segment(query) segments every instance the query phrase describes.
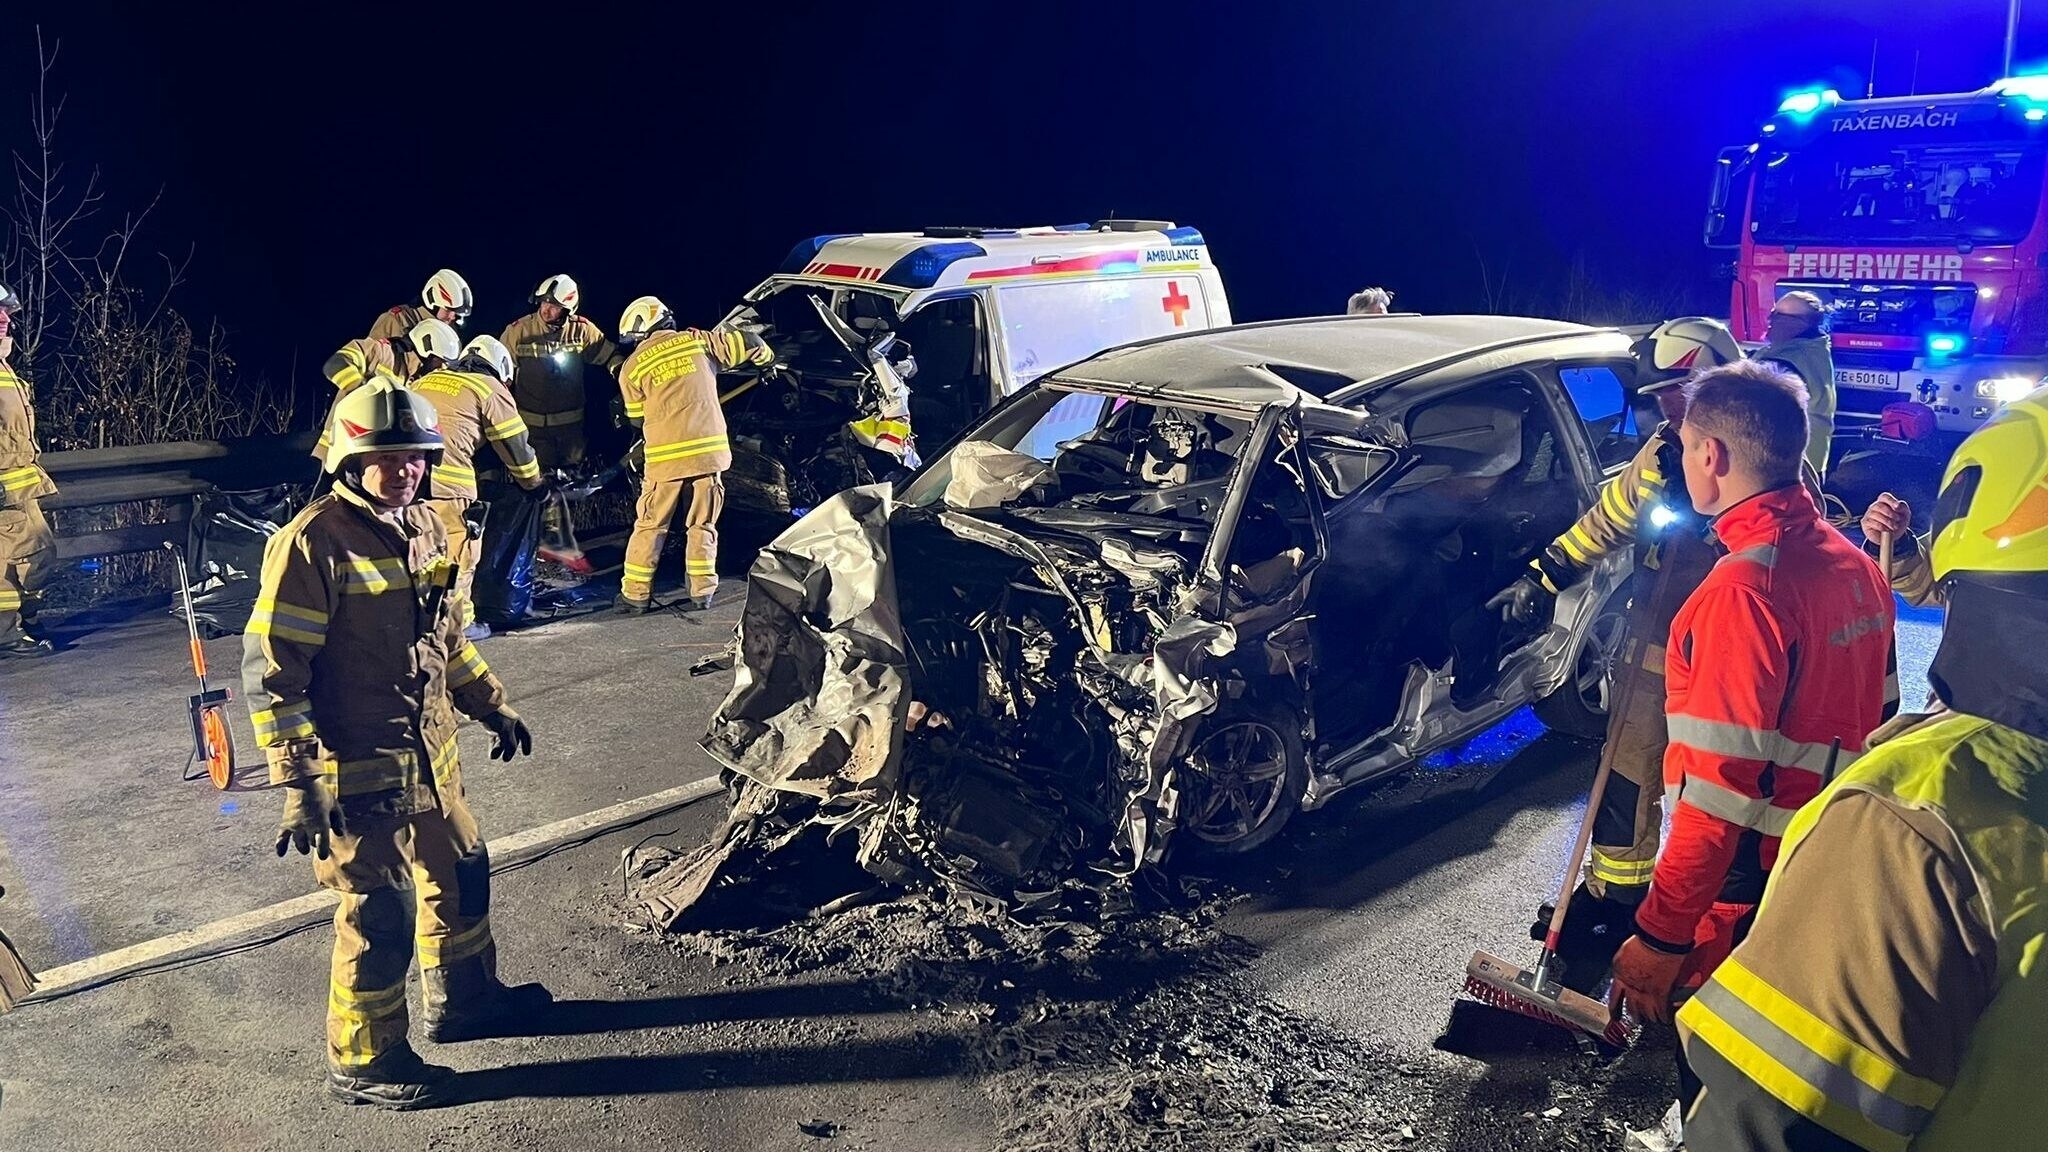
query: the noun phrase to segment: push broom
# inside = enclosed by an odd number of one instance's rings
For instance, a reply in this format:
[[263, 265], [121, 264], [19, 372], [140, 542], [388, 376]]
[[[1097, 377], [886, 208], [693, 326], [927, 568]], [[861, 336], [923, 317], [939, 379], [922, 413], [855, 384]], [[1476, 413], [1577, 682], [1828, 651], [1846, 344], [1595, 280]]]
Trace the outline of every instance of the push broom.
[[[1610, 737], [1604, 744], [1583, 817], [1553, 910], [1541, 953], [1533, 970], [1524, 970], [1483, 950], [1475, 952], [1468, 966], [1464, 991], [1480, 1003], [1573, 1030], [1588, 1032], [1617, 1047], [1625, 1047], [1634, 1036], [1627, 1020], [1604, 1004], [1564, 986], [1554, 978], [1559, 968], [1558, 952], [1571, 896], [1575, 891], [1609, 776], [1617, 742]], [[1618, 705], [1624, 717], [1639, 677], [1625, 674]]]

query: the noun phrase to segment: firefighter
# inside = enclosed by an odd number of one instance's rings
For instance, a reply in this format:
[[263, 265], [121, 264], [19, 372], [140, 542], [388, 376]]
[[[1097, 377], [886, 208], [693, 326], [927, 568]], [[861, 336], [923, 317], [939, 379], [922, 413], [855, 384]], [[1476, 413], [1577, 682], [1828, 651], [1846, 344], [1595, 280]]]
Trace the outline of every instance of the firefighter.
[[539, 465], [528, 440], [528, 432], [508, 389], [514, 361], [501, 341], [482, 334], [465, 345], [456, 363], [420, 377], [412, 386], [436, 408], [444, 445], [442, 458], [432, 471], [432, 496], [424, 500], [448, 532], [450, 553], [460, 563], [455, 587], [467, 639], [474, 641], [490, 637], [490, 626], [476, 620], [471, 594], [482, 545], [482, 509], [478, 502], [476, 455], [487, 441], [516, 483], [530, 492], [543, 487]]
[[51, 655], [53, 646], [32, 634], [34, 611], [43, 577], [54, 554], [54, 538], [39, 502], [58, 490], [40, 464], [35, 432], [35, 415], [29, 388], [10, 367], [13, 339], [10, 328], [22, 308], [20, 299], [4, 286], [0, 286], [0, 658], [31, 658]]
[[1902, 499], [1889, 492], [1880, 494], [1866, 510], [1861, 520], [1866, 550], [1876, 556], [1881, 533], [1891, 533], [1894, 545], [1889, 579], [1894, 590], [1915, 607], [1945, 604], [1945, 588], [1934, 578], [1926, 544], [1911, 533], [1911, 507]]
[[[1695, 509], [1708, 517], [1724, 554], [1677, 613], [1666, 645], [1666, 788], [1675, 798], [1671, 827], [1629, 937], [1613, 958], [1614, 996], [1642, 1020], [1669, 1021], [1675, 991], [1703, 983], [1746, 932], [1789, 821], [1837, 768], [1855, 761], [1886, 714], [1893, 625], [1893, 596], [1872, 561], [1829, 524], [1801, 479], [1808, 427], [1802, 387], [1794, 377], [1770, 365], [1747, 361], [1704, 372], [1687, 386], [1687, 412], [1680, 430], [1685, 488]], [[1690, 1077], [1681, 1060], [1681, 1100], [1692, 1096]]]
[[717, 373], [747, 363], [765, 366], [772, 358], [772, 350], [753, 333], [726, 327], [678, 330], [671, 312], [658, 298], [647, 296], [634, 300], [621, 318], [621, 340], [636, 346], [619, 374], [627, 418], [643, 430], [645, 478], [625, 556], [621, 592], [614, 605], [623, 614], [643, 614], [653, 607], [651, 586], [676, 509], [687, 500], [685, 557], [690, 609], [708, 609], [717, 586], [717, 522], [723, 503], [722, 473], [732, 462], [717, 386]]
[[458, 329], [465, 323], [473, 308], [473, 295], [465, 279], [452, 270], [444, 268], [436, 272], [423, 287], [421, 304], [417, 306], [397, 306], [380, 315], [368, 334], [368, 338], [396, 341], [405, 336], [423, 319], [437, 319]]
[[2048, 1002], [2038, 962], [2048, 935], [2048, 820], [2041, 781], [2048, 768], [2048, 526], [2048, 388], [2009, 405], [1963, 443], [1947, 466], [1935, 514], [1930, 567], [1947, 592], [1948, 619], [1930, 670], [1939, 710], [1900, 717], [1872, 738], [1877, 745], [1794, 818], [1752, 933], [1677, 1016], [1681, 1044], [1703, 1087], [1685, 1125], [1688, 1146], [1701, 1152], [2016, 1149], [2037, 1147], [2048, 1120], [2035, 1063]]
[[1752, 354], [1752, 358], [1779, 365], [1801, 379], [1808, 393], [1809, 435], [1806, 459], [1817, 474], [1825, 478], [1836, 410], [1836, 394], [1830, 338], [1825, 330], [1826, 310], [1820, 298], [1812, 292], [1797, 290], [1786, 293], [1773, 307], [1766, 328], [1766, 345]]
[[[587, 398], [583, 375], [586, 364], [616, 373], [625, 356], [590, 320], [578, 314], [581, 294], [574, 279], [560, 273], [542, 281], [531, 298], [536, 310], [506, 328], [501, 341], [514, 352], [516, 366], [512, 389], [544, 472], [573, 470], [583, 462], [587, 449], [585, 418]], [[545, 542], [540, 555], [581, 575], [591, 569], [575, 539], [566, 500], [558, 496], [545, 503], [543, 515]]]
[[[1684, 412], [1684, 385], [1695, 373], [1741, 360], [1741, 351], [1724, 324], [1691, 316], [1662, 323], [1634, 347], [1636, 405], [1654, 403], [1663, 420], [1621, 473], [1607, 483], [1591, 508], [1529, 565], [1531, 570], [1488, 602], [1508, 619], [1528, 623], [1548, 618], [1556, 594], [1584, 579], [1602, 557], [1632, 546], [1638, 574], [1627, 611], [1606, 737], [1615, 747], [1613, 768], [1595, 824], [1590, 867], [1567, 915], [1567, 970], [1575, 985], [1590, 990], [1632, 924], [1634, 911], [1648, 888], [1661, 832], [1665, 735], [1664, 641], [1679, 608], [1713, 566], [1715, 556], [1705, 519], [1694, 512], [1684, 490], [1679, 432]], [[1538, 910], [1537, 940], [1548, 930], [1549, 908]]]
[[[336, 387], [336, 402], [370, 378], [381, 377], [406, 384], [454, 359], [459, 354], [460, 340], [451, 324], [430, 316], [415, 323], [402, 339], [365, 338], [347, 342], [323, 363], [322, 373]], [[322, 422], [322, 434], [313, 451], [315, 458], [325, 463], [331, 433], [331, 415]]]
[[466, 803], [456, 744], [458, 712], [481, 721], [493, 734], [492, 758], [531, 754], [532, 737], [474, 645], [465, 641], [453, 597], [454, 565], [440, 520], [417, 502], [444, 450], [434, 406], [404, 386], [380, 378], [351, 391], [336, 407], [337, 436], [326, 465], [333, 483], [266, 546], [259, 596], [245, 635], [244, 683], [257, 740], [286, 799], [276, 850], [313, 851], [316, 880], [339, 895], [327, 1017], [328, 1091], [344, 1101], [404, 1109], [444, 1100], [447, 1071], [423, 1062], [409, 1045], [405, 981], [418, 944], [424, 1034], [439, 1043], [498, 1032], [511, 1018], [540, 1010], [550, 998], [537, 984], [510, 988], [499, 982], [489, 916], [489, 853]]

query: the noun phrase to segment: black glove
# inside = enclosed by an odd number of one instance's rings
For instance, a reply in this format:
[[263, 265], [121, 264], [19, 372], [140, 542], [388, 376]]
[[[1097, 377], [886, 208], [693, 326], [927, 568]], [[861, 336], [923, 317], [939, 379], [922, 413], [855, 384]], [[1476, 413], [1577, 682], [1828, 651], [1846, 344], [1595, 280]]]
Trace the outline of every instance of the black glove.
[[303, 856], [312, 848], [321, 860], [330, 856], [330, 835], [342, 835], [346, 833], [342, 810], [337, 796], [322, 778], [309, 778], [287, 784], [284, 811], [275, 848], [280, 858], [286, 854], [288, 846], [293, 847]]
[[518, 755], [530, 755], [533, 743], [530, 731], [517, 714], [507, 707], [482, 718], [480, 722], [494, 734], [494, 743], [490, 755], [493, 760], [501, 759], [509, 763]]
[[1530, 623], [1548, 614], [1555, 597], [1534, 574], [1526, 574], [1485, 602], [1486, 609], [1499, 609], [1504, 622]]
[[[1582, 882], [1572, 894], [1558, 951], [1565, 964], [1565, 985], [1588, 995], [1604, 976], [1620, 946], [1634, 931], [1634, 905], [1618, 900], [1594, 896]], [[1530, 928], [1531, 938], [1539, 943], [1546, 939], [1555, 904], [1546, 901], [1538, 908], [1536, 920]]]

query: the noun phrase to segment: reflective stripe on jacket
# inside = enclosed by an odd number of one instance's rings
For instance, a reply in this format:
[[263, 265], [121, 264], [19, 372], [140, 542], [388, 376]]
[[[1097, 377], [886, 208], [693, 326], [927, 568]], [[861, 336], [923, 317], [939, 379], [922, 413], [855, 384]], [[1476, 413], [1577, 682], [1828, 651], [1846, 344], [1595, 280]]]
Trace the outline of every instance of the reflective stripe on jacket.
[[2048, 935], [2048, 845], [2039, 777], [2048, 770], [2048, 742], [1980, 718], [1945, 713], [1876, 748], [1792, 820], [1782, 858], [1749, 938], [1677, 1016], [1682, 1044], [1706, 1088], [1687, 1126], [1687, 1147], [1781, 1150], [1848, 1146], [1882, 1152], [2032, 1148], [2048, 1128], [2048, 1097], [2039, 1090], [2038, 1053], [2048, 1009], [2048, 980], [2039, 966]]
[[657, 331], [645, 337], [627, 360], [619, 375], [627, 417], [641, 423], [645, 440], [646, 480], [654, 483], [725, 471], [732, 461], [724, 414], [718, 398], [717, 372], [742, 364], [747, 358], [746, 340], [740, 332], [722, 327], [707, 331], [694, 329]]
[[274, 784], [322, 774], [349, 808], [399, 816], [432, 809], [439, 789], [460, 784], [455, 749], [458, 710], [475, 718], [503, 707], [504, 690], [462, 631], [461, 614], [452, 600], [454, 573], [445, 530], [429, 508], [416, 504], [404, 509], [396, 525], [379, 517], [367, 500], [343, 484], [312, 502], [267, 544], [258, 599], [244, 637], [244, 687], [259, 745], [265, 749]]
[[1885, 715], [1893, 629], [1893, 597], [1870, 559], [1827, 523], [1803, 486], [1789, 485], [1749, 499], [1720, 514], [1713, 527], [1729, 553], [1718, 562], [1674, 619], [1666, 652], [1668, 744], [1664, 767], [1666, 794], [1676, 797], [1670, 833], [1636, 922], [1655, 941], [1681, 948], [1691, 940], [1701, 918], [1714, 902], [1754, 903], [1758, 892], [1722, 892], [1746, 836], [1755, 849], [1752, 867], [1768, 871], [1793, 812], [1820, 791], [1834, 742], [1839, 741], [1836, 769], [1854, 762]]
[[593, 322], [582, 316], [568, 316], [560, 326], [550, 326], [535, 312], [521, 318], [506, 328], [500, 340], [515, 356], [515, 371], [510, 387], [520, 409], [542, 419], [528, 418], [531, 424], [549, 426], [559, 422], [548, 418], [574, 413], [580, 419], [585, 407], [585, 364], [615, 371], [624, 357]]
[[335, 398], [322, 422], [322, 430], [312, 454], [324, 464], [327, 451], [332, 439], [332, 420], [334, 405], [355, 388], [374, 376], [382, 376], [401, 383], [406, 382], [418, 367], [416, 356], [411, 350], [389, 340], [378, 338], [366, 338], [348, 342], [323, 362], [322, 373], [336, 388]]
[[40, 452], [36, 439], [35, 415], [28, 388], [6, 363], [0, 361], [0, 508], [27, 498], [40, 498], [55, 494], [58, 489], [39, 463]]
[[444, 445], [442, 460], [432, 471], [432, 494], [437, 497], [475, 498], [477, 494], [476, 454], [487, 440], [516, 481], [528, 489], [539, 487], [541, 470], [528, 439], [528, 430], [506, 386], [489, 375], [441, 369], [421, 377], [411, 386], [437, 408]]

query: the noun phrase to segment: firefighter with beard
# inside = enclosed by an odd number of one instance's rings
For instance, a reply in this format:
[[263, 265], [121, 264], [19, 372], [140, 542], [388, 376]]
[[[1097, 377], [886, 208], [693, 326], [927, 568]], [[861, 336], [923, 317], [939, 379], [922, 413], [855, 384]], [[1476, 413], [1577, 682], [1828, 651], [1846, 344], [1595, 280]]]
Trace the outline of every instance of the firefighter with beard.
[[432, 511], [418, 501], [444, 448], [434, 406], [407, 388], [379, 378], [351, 391], [337, 406], [327, 473], [332, 485], [270, 540], [266, 550], [258, 599], [245, 635], [244, 684], [253, 726], [285, 805], [276, 851], [312, 851], [317, 882], [338, 895], [327, 1017], [328, 1092], [343, 1101], [405, 1110], [446, 1100], [448, 1071], [421, 1061], [408, 1042], [407, 973], [418, 951], [424, 1035], [442, 1043], [498, 1033], [550, 1001], [538, 984], [510, 988], [499, 982], [489, 912], [490, 855], [466, 802], [456, 740], [460, 715], [478, 719], [494, 736], [493, 759], [531, 753], [532, 737], [477, 649], [463, 638], [446, 532]]
[[52, 645], [30, 633], [38, 591], [55, 551], [55, 539], [39, 503], [58, 490], [40, 464], [34, 412], [28, 385], [16, 376], [9, 363], [13, 345], [11, 326], [21, 310], [20, 298], [0, 285], [0, 658], [39, 657], [53, 653]]
[[465, 279], [452, 270], [444, 268], [436, 272], [423, 287], [421, 304], [417, 306], [396, 306], [378, 317], [368, 334], [368, 338], [396, 341], [411, 332], [421, 320], [436, 319], [460, 330], [473, 309], [473, 294]]
[[1872, 737], [1874, 747], [1793, 818], [1752, 932], [1677, 1015], [1681, 1045], [1702, 1087], [1685, 1122], [1685, 1140], [1697, 1152], [1934, 1152], [2037, 1148], [2048, 1122], [2036, 1061], [2048, 1005], [2040, 958], [2048, 933], [2048, 681], [2048, 413], [2048, 388], [2006, 406], [1962, 444], [1947, 467], [1933, 517], [1931, 575], [1945, 586], [1946, 624], [1929, 673], [1939, 710], [1899, 717]]
[[[1636, 571], [1610, 699], [1627, 704], [1609, 713], [1606, 739], [1616, 745], [1613, 768], [1595, 825], [1590, 866], [1567, 915], [1564, 949], [1569, 981], [1584, 992], [1600, 979], [1612, 954], [1632, 928], [1634, 910], [1650, 887], [1662, 823], [1662, 779], [1665, 744], [1664, 644], [1674, 615], [1716, 561], [1704, 518], [1694, 512], [1684, 490], [1679, 429], [1684, 413], [1684, 385], [1695, 373], [1741, 360], [1740, 349], [1724, 324], [1694, 316], [1662, 323], [1634, 347], [1638, 409], [1654, 403], [1663, 420], [1622, 472], [1605, 484], [1592, 508], [1531, 563], [1529, 572], [1487, 602], [1508, 620], [1529, 623], [1547, 619], [1557, 594], [1585, 578], [1604, 555], [1633, 547]], [[1551, 914], [1548, 905], [1540, 909], [1534, 937], [1542, 940]]]
[[[544, 472], [570, 471], [582, 463], [587, 452], [585, 367], [591, 366], [615, 373], [625, 357], [588, 318], [580, 315], [580, 290], [573, 278], [560, 273], [543, 280], [531, 297], [536, 310], [512, 323], [500, 338], [513, 353], [516, 362], [512, 391]], [[580, 574], [589, 572], [589, 564], [575, 540], [566, 500], [558, 495], [544, 504], [542, 556]]]

